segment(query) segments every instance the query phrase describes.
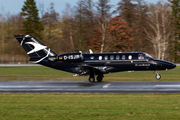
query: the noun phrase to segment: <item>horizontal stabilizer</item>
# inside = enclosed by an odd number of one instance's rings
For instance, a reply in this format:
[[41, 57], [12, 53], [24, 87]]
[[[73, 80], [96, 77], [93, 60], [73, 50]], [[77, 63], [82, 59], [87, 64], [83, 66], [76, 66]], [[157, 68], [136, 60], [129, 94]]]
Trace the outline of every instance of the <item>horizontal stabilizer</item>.
[[12, 38], [32, 38], [32, 35], [31, 37], [29, 36], [26, 37], [21, 35], [20, 36], [12, 37], [4, 37], [9, 39]]

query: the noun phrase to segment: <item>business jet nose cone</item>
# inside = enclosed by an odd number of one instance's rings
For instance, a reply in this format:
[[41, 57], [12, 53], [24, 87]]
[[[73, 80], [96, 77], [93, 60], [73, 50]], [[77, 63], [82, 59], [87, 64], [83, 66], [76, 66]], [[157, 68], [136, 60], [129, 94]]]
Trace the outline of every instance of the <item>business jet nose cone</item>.
[[172, 69], [176, 67], [176, 64], [166, 61], [162, 60], [158, 60], [156, 61], [158, 65], [157, 65], [159, 70], [165, 70]]
[[171, 69], [175, 68], [176, 66], [176, 64], [172, 63], [172, 68]]
[[176, 64], [168, 62], [167, 63], [167, 69], [172, 69], [176, 67]]

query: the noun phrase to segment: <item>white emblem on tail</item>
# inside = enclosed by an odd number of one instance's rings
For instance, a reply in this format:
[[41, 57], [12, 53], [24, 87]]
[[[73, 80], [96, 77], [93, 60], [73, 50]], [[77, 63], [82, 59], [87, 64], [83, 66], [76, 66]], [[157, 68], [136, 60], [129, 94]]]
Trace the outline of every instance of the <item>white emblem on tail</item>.
[[33, 42], [27, 42], [24, 44], [30, 44], [34, 46], [34, 49], [26, 53], [29, 54], [30, 54], [41, 50], [47, 48], [47, 46], [44, 46], [40, 44]]
[[33, 63], [37, 63], [40, 62], [45, 59], [45, 58], [49, 56], [50, 52], [50, 49], [49, 48], [47, 55], [39, 60]]

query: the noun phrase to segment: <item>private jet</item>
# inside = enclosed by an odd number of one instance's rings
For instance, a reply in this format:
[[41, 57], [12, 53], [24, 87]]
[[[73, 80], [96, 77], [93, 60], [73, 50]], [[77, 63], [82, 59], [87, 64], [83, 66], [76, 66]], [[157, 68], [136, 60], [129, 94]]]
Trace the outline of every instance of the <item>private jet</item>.
[[161, 75], [157, 72], [160, 70], [167, 70], [175, 68], [176, 66], [175, 64], [167, 61], [156, 59], [152, 57], [148, 54], [143, 52], [133, 52], [111, 53], [93, 53], [90, 49], [90, 53], [84, 53], [80, 52], [68, 53], [58, 55], [49, 48], [43, 44], [38, 40], [34, 37], [30, 35], [14, 35], [14, 37], [7, 37], [10, 38], [16, 38], [17, 40], [24, 49], [29, 56], [31, 62], [39, 64], [52, 68], [68, 72], [76, 74], [80, 76], [85, 75], [89, 75], [89, 82], [92, 83], [96, 80], [100, 83], [103, 79], [105, 74], [117, 72], [128, 71], [156, 71], [156, 75], [155, 77], [158, 81], [161, 77]]

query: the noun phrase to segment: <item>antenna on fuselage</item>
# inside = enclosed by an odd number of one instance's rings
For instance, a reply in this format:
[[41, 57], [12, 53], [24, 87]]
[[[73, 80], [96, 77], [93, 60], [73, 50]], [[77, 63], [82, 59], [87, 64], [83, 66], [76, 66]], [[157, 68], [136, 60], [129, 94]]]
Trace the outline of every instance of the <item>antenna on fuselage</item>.
[[79, 51], [80, 55], [80, 57], [83, 61], [83, 56], [81, 51]]
[[93, 54], [93, 52], [90, 48], [89, 50], [90, 54]]

